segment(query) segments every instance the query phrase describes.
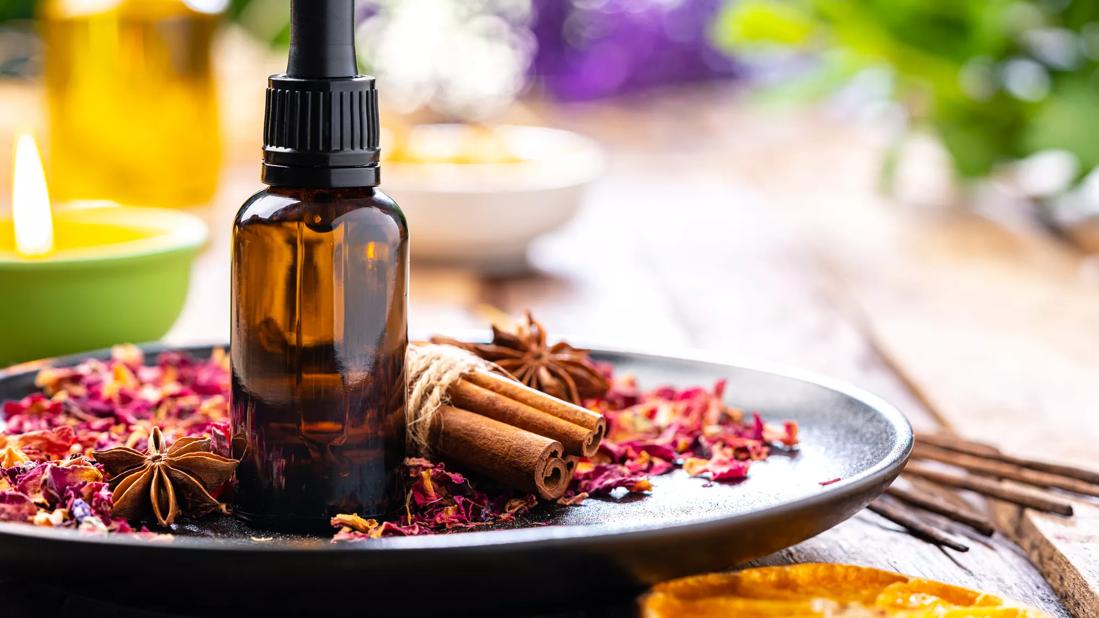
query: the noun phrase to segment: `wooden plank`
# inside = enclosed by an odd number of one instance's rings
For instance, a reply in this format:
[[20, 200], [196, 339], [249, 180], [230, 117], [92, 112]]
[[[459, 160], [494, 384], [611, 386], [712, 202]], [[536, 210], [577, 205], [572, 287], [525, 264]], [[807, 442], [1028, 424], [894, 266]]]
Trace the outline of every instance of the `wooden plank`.
[[[869, 329], [878, 345], [891, 357], [930, 402], [962, 433], [994, 437], [999, 446], [1017, 453], [1090, 465], [1094, 458], [1093, 442], [1099, 435], [1099, 389], [1099, 348], [1089, 344], [1099, 310], [1099, 290], [1078, 275], [1082, 264], [1040, 240], [1014, 234], [974, 215], [960, 215], [932, 220], [898, 216], [894, 250], [846, 259], [847, 282], [863, 311]], [[856, 265], [874, 263], [873, 270]]]
[[[1037, 235], [1006, 229], [976, 215], [956, 212], [930, 216], [882, 209], [868, 218], [880, 225], [869, 232], [872, 242], [832, 238], [823, 250], [861, 309], [867, 330], [878, 347], [944, 421], [964, 435], [992, 442], [1010, 452], [1085, 465], [1093, 464], [1095, 439], [1099, 436], [1099, 415], [1094, 414], [1099, 396], [1099, 349], [1087, 344], [1095, 335], [1094, 316], [1099, 315], [1099, 291], [1081, 275], [1083, 259]], [[1092, 545], [1099, 532], [1099, 520], [1081, 505], [1081, 516], [1068, 520], [1008, 509], [1012, 535], [1077, 615], [1099, 614], [1099, 574]]]
[[1069, 519], [1022, 509], [1006, 504], [998, 504], [994, 510], [1000, 528], [1007, 530], [1044, 574], [1054, 589], [1058, 591], [1073, 614], [1077, 616], [1093, 616], [1099, 604], [1099, 550], [1099, 509], [1094, 504], [1074, 503], [1075, 515]]

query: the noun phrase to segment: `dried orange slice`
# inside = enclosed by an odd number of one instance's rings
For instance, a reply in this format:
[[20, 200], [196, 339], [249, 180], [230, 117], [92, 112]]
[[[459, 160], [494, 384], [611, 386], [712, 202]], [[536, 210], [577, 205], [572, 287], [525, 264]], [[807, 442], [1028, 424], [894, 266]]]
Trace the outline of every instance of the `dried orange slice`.
[[684, 578], [657, 585], [641, 599], [642, 618], [820, 618], [1049, 618], [1045, 613], [1011, 604], [996, 596], [933, 581], [914, 578], [867, 567], [833, 564], [803, 564], [790, 566], [756, 568], [733, 573], [720, 573]]

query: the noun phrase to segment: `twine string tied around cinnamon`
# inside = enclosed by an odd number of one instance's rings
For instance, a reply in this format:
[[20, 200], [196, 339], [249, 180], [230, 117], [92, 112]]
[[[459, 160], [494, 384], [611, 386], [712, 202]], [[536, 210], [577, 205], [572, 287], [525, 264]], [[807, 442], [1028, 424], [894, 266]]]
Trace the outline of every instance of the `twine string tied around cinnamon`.
[[406, 359], [408, 378], [408, 448], [426, 457], [431, 455], [429, 435], [439, 410], [450, 403], [448, 393], [451, 387], [464, 377], [477, 370], [500, 371], [496, 365], [462, 349], [453, 346], [432, 344], [419, 344], [409, 346]]

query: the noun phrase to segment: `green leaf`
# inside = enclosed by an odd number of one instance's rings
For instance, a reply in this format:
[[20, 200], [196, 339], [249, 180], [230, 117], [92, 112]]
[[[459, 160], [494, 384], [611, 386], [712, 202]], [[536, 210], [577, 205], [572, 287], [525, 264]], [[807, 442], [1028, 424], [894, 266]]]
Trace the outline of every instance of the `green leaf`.
[[1056, 82], [1053, 90], [1047, 98], [1038, 105], [1033, 117], [1022, 132], [1020, 156], [1047, 149], [1063, 149], [1075, 154], [1086, 171], [1099, 164], [1099, 139], [1095, 139], [1099, 131], [1099, 82], [1087, 75], [1075, 75]]
[[771, 0], [740, 0], [729, 5], [720, 13], [713, 27], [714, 40], [722, 48], [733, 50], [770, 45], [797, 48], [808, 46], [817, 29], [817, 24], [812, 14], [798, 2]]
[[15, 19], [30, 19], [34, 17], [36, 4], [35, 0], [2, 0], [0, 3], [0, 22]]
[[998, 166], [1019, 156], [1017, 145], [1019, 132], [1025, 124], [1025, 107], [1013, 99], [1003, 94], [995, 100], [967, 105], [942, 105], [933, 112], [931, 121], [951, 156], [959, 174], [966, 177], [980, 177], [988, 174]]

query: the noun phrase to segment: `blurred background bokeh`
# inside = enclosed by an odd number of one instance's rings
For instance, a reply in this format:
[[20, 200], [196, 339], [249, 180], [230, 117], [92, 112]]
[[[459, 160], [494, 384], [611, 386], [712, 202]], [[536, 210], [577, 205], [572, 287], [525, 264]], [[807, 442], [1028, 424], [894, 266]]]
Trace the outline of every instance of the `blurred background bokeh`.
[[[770, 233], [862, 224], [835, 204], [872, 200], [878, 207], [976, 213], [1030, 228], [1075, 250], [1099, 248], [1099, 14], [1099, 4], [1077, 0], [363, 0], [358, 6], [360, 68], [378, 77], [383, 104], [385, 186], [406, 209], [414, 235], [416, 327], [478, 324], [484, 306], [544, 306], [585, 335], [628, 338], [639, 322], [616, 317], [648, 302], [639, 270], [671, 268], [668, 253], [679, 256], [678, 269], [753, 272], [752, 259], [732, 264], [697, 238], [724, 232], [718, 243], [750, 245], [783, 203], [800, 205]], [[7, 157], [20, 131], [33, 133], [41, 144], [54, 210], [88, 202], [185, 209], [207, 221], [212, 239], [198, 261], [187, 307], [171, 335], [174, 341], [223, 339], [227, 317], [227, 239], [232, 211], [257, 187], [265, 76], [284, 68], [289, 0], [1, 0], [0, 22], [0, 195], [7, 195], [13, 172]], [[685, 318], [673, 298], [639, 314], [669, 322], [665, 338], [682, 343]], [[655, 296], [705, 294], [705, 290], [663, 290]], [[11, 208], [0, 199], [0, 218]]]

